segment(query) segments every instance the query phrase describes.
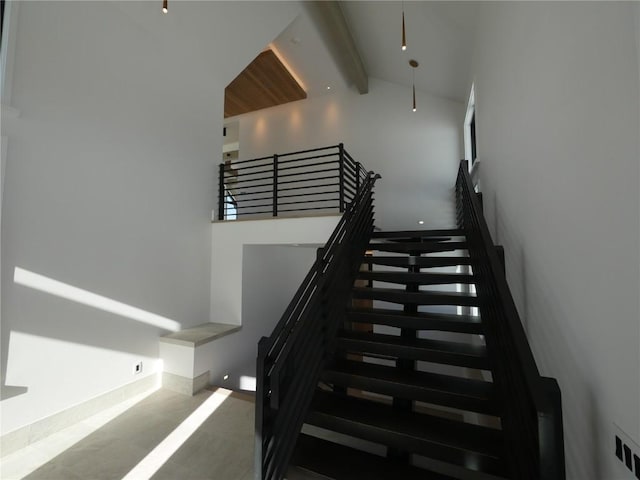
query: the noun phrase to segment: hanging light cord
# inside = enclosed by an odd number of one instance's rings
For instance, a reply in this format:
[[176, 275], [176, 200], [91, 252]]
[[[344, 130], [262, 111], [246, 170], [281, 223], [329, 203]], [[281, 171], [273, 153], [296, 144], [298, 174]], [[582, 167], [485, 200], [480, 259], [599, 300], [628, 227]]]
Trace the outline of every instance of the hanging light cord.
[[402, 51], [406, 51], [407, 47], [406, 40], [405, 19], [404, 12], [404, 0], [402, 3]]
[[412, 59], [410, 61], [409, 59], [409, 64], [412, 68], [412, 90], [413, 98], [412, 96], [413, 101], [412, 110], [414, 113], [417, 109], [416, 104], [415, 83], [415, 71], [419, 64], [416, 60]]

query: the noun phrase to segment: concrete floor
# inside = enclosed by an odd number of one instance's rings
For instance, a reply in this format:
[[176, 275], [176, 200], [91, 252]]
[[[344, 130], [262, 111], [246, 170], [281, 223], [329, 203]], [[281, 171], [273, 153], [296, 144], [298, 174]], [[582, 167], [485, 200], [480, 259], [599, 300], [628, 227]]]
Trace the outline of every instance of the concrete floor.
[[214, 388], [190, 397], [163, 389], [137, 398], [88, 419], [5, 457], [0, 462], [0, 477], [4, 480], [24, 479], [35, 480], [98, 480], [115, 479], [140, 480], [148, 478], [178, 480], [186, 479], [253, 480], [254, 424], [254, 404], [251, 396]]

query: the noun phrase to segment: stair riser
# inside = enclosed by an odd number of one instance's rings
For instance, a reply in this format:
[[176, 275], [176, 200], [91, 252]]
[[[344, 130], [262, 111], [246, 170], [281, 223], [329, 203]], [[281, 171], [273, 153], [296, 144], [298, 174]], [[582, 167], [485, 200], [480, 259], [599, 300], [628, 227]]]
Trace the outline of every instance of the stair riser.
[[411, 252], [422, 253], [431, 253], [452, 251], [459, 250], [467, 250], [468, 246], [466, 242], [444, 242], [440, 243], [436, 242], [426, 242], [422, 243], [375, 243], [369, 244], [368, 248], [369, 250], [389, 252], [407, 253]]
[[378, 292], [373, 289], [367, 289], [365, 290], [354, 290], [353, 295], [353, 299], [363, 299], [376, 300], [399, 304], [422, 305], [428, 306], [439, 305], [468, 306], [479, 306], [479, 302], [477, 297], [454, 296], [450, 296], [442, 294], [433, 294], [426, 292], [421, 292], [416, 294], [400, 292], [396, 293]]
[[351, 353], [364, 354], [368, 353], [403, 359], [419, 360], [436, 363], [466, 367], [471, 368], [488, 370], [489, 366], [488, 359], [481, 357], [475, 357], [449, 353], [445, 352], [432, 351], [415, 347], [391, 345], [340, 338], [337, 341], [337, 348], [343, 351], [347, 351]]
[[362, 263], [387, 266], [408, 268], [410, 266], [418, 266], [422, 268], [433, 268], [450, 267], [471, 264], [471, 259], [467, 257], [420, 257], [416, 256], [406, 257], [372, 257], [366, 257]]
[[443, 331], [459, 333], [478, 334], [483, 334], [483, 329], [481, 323], [474, 323], [452, 322], [433, 320], [419, 319], [410, 319], [399, 317], [379, 316], [363, 314], [356, 314], [350, 313], [347, 317], [349, 321], [361, 323], [383, 325], [407, 329], [431, 331]]
[[459, 274], [433, 274], [425, 273], [413, 275], [407, 275], [390, 272], [361, 272], [358, 276], [359, 279], [388, 283], [400, 284], [425, 285], [475, 284], [474, 276]]
[[349, 387], [393, 397], [419, 401], [483, 414], [494, 415], [498, 413], [496, 407], [486, 399], [467, 397], [456, 394], [401, 384], [336, 372], [329, 372], [323, 373], [322, 380], [343, 387]]
[[460, 229], [443, 229], [439, 230], [416, 230], [402, 231], [380, 232], [375, 232], [372, 234], [372, 238], [429, 238], [445, 236], [464, 236], [464, 231]]

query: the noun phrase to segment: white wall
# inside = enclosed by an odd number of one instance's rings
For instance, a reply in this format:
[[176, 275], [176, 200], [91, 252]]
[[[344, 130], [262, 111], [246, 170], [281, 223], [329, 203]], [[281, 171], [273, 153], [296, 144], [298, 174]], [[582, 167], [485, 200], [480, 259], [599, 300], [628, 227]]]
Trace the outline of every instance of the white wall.
[[[158, 353], [158, 336], [167, 331], [14, 284], [13, 269], [19, 267], [172, 319], [187, 327], [209, 320], [211, 234], [209, 220], [215, 197], [215, 169], [222, 151], [223, 87], [291, 21], [300, 7], [296, 2], [174, 2], [165, 16], [156, 2], [23, 2], [19, 13], [11, 105], [22, 112], [20, 118], [2, 127], [9, 140], [2, 218], [2, 366], [7, 385], [26, 387], [26, 393], [2, 401], [2, 429], [4, 433], [134, 380], [131, 367], [140, 359], [145, 360], [145, 374], [152, 372]], [[241, 40], [229, 43], [227, 39], [242, 30]], [[244, 29], [247, 16], [261, 20]]]
[[[211, 383], [234, 389], [255, 390], [255, 372], [258, 342], [261, 337], [270, 335], [316, 258], [316, 248], [308, 246], [260, 245], [245, 245], [243, 249], [242, 266], [242, 328], [239, 332], [217, 339], [211, 344], [214, 360], [211, 366]], [[224, 375], [229, 375], [225, 381]]]
[[[337, 224], [340, 217], [335, 215], [317, 217], [295, 218], [279, 218], [275, 220], [252, 220], [229, 222], [217, 222], [212, 224], [211, 311], [211, 322], [239, 325], [245, 325], [243, 309], [246, 304], [252, 301], [244, 298], [243, 284], [246, 273], [244, 266], [246, 262], [243, 256], [247, 245], [300, 244], [309, 244], [324, 245]], [[263, 284], [265, 291], [278, 296], [280, 287], [279, 280]]]
[[245, 159], [343, 143], [350, 154], [367, 168], [383, 175], [375, 189], [376, 225], [383, 228], [418, 228], [417, 220], [425, 220], [425, 226], [448, 227], [453, 225], [453, 187], [459, 161], [463, 154], [461, 133], [459, 127], [464, 117], [464, 105], [417, 91], [418, 112], [411, 112], [411, 89], [370, 77], [368, 95], [359, 95], [354, 90], [331, 91], [327, 95], [235, 117], [240, 123], [240, 158]]
[[631, 3], [605, 2], [549, 2], [515, 3], [483, 4], [480, 11], [473, 68], [475, 84], [479, 159], [486, 213], [496, 241], [505, 245], [508, 277], [542, 374], [558, 378], [563, 396], [567, 477], [575, 480], [630, 478], [630, 474], [614, 455], [613, 422], [638, 441], [640, 437], [639, 332], [640, 251], [639, 228], [639, 98], [638, 61]]

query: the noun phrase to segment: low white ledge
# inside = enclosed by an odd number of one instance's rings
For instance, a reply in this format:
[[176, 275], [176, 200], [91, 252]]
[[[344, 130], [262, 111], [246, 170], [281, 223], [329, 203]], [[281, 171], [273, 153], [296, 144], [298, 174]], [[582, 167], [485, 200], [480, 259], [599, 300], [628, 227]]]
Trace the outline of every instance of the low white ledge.
[[160, 343], [167, 343], [192, 347], [196, 347], [210, 342], [216, 339], [237, 331], [241, 329], [242, 326], [217, 323], [206, 323], [197, 326], [166, 335], [160, 338]]
[[161, 337], [159, 346], [160, 356], [163, 362], [163, 374], [162, 383], [164, 387], [177, 392], [189, 395], [193, 395], [207, 386], [210, 382], [210, 372], [213, 366], [215, 345], [214, 340], [242, 329], [240, 325], [234, 325], [215, 323], [206, 323]]

